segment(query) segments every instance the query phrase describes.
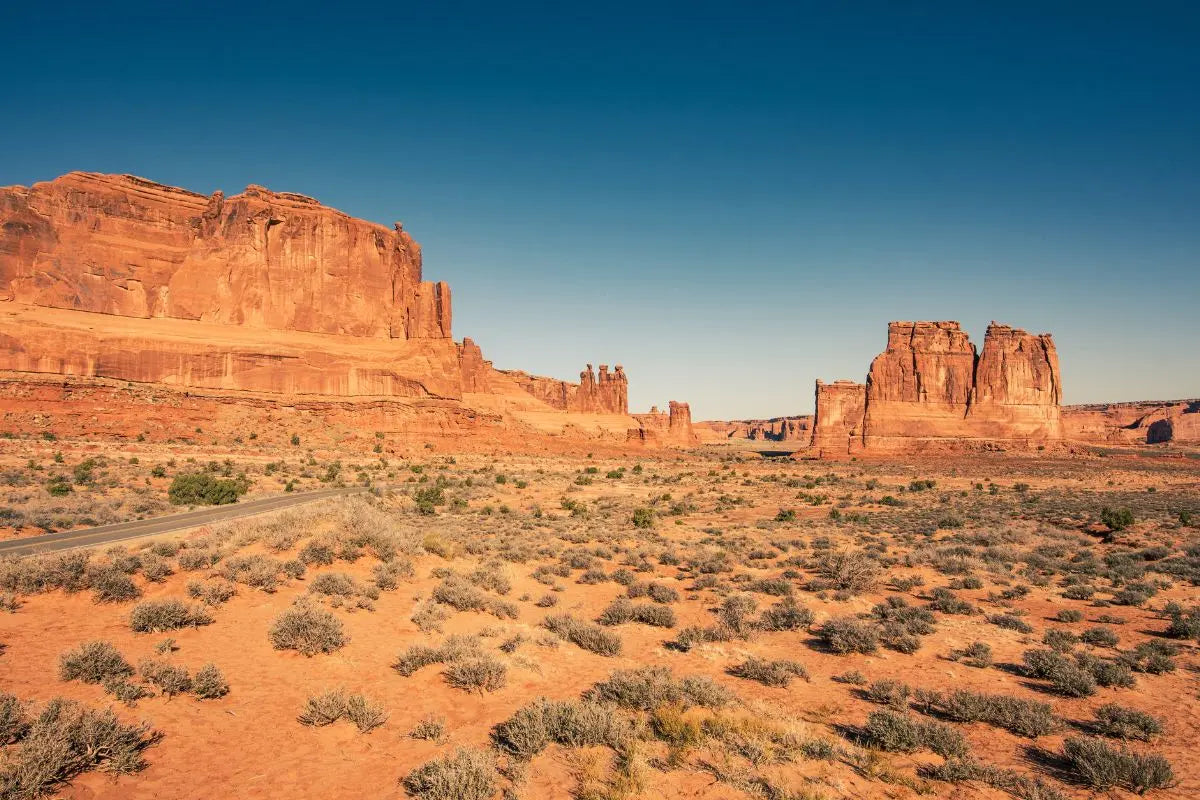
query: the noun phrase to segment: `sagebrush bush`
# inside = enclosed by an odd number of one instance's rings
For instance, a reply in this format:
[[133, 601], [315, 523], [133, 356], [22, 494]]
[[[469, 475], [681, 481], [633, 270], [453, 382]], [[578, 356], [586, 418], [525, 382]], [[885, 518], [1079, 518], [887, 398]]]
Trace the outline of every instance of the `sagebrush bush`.
[[935, 692], [925, 693], [923, 698], [926, 709], [957, 722], [984, 722], [1007, 730], [1018, 735], [1034, 738], [1053, 732], [1058, 727], [1051, 705], [1043, 702], [1000, 695], [963, 690], [955, 690], [947, 693]]
[[131, 610], [129, 621], [130, 629], [136, 632], [164, 632], [189, 627], [195, 627], [211, 624], [214, 617], [203, 607], [189, 604], [177, 599], [149, 600], [140, 603]]
[[230, 689], [229, 685], [220, 670], [212, 663], [207, 663], [200, 668], [195, 675], [192, 682], [192, 691], [199, 699], [217, 699], [228, 694]]
[[164, 660], [148, 658], [139, 662], [138, 670], [141, 677], [159, 689], [161, 693], [170, 697], [190, 691], [192, 687], [192, 681], [185, 667], [172, 664]]
[[728, 669], [729, 674], [746, 679], [753, 680], [768, 686], [782, 688], [787, 687], [794, 678], [800, 678], [806, 681], [810, 679], [809, 674], [805, 666], [796, 661], [783, 659], [773, 660], [751, 658]]
[[25, 730], [20, 746], [0, 765], [0, 797], [13, 800], [35, 800], [82, 773], [99, 768], [115, 774], [131, 774], [143, 768], [142, 752], [162, 737], [146, 723], [124, 725], [112, 710], [93, 710], [73, 701], [55, 697], [46, 704]]
[[545, 618], [543, 625], [553, 633], [566, 640], [570, 641], [583, 649], [604, 656], [613, 657], [621, 654], [622, 644], [620, 637], [598, 625], [577, 619], [569, 615], [553, 615]]
[[633, 724], [610, 706], [572, 700], [556, 701], [540, 698], [518, 710], [513, 716], [493, 728], [492, 737], [502, 751], [522, 760], [530, 760], [552, 742], [571, 747], [582, 747], [602, 745], [616, 748], [633, 736]]
[[120, 678], [133, 674], [133, 667], [112, 644], [106, 641], [91, 641], [61, 655], [59, 662], [59, 676], [64, 681], [76, 680], [91, 684], [97, 684], [111, 678]]
[[457, 660], [449, 665], [443, 674], [447, 683], [453, 687], [468, 691], [490, 692], [505, 687], [507, 678], [507, 667], [493, 656], [485, 655], [480, 657]]
[[1143, 711], [1127, 708], [1114, 703], [1109, 703], [1099, 707], [1095, 713], [1095, 720], [1092, 726], [1094, 730], [1102, 735], [1114, 738], [1149, 741], [1163, 732], [1163, 724], [1159, 719]]
[[965, 756], [970, 748], [961, 733], [952, 727], [938, 722], [917, 720], [906, 714], [893, 711], [871, 711], [864, 733], [868, 742], [880, 749], [891, 752], [912, 753], [925, 748], [947, 758]]
[[305, 605], [298, 605], [285, 611], [277, 617], [269, 632], [269, 638], [275, 650], [292, 649], [310, 657], [320, 653], [331, 653], [345, 645], [349, 639], [340, 620], [329, 611]]
[[596, 684], [585, 693], [585, 698], [598, 702], [611, 702], [625, 708], [648, 711], [664, 704], [694, 705], [710, 708], [720, 708], [732, 701], [734, 695], [705, 676], [688, 676], [677, 680], [668, 668], [660, 666], [615, 670], [607, 680]]
[[1070, 765], [1072, 772], [1087, 785], [1099, 790], [1105, 790], [1117, 785], [1140, 794], [1153, 789], [1165, 788], [1174, 784], [1173, 770], [1166, 758], [1157, 754], [1138, 754], [1123, 748], [1113, 748], [1098, 738], [1078, 736], [1066, 739], [1063, 745], [1063, 757]]
[[491, 800], [496, 792], [496, 768], [491, 754], [486, 751], [460, 747], [451, 755], [440, 757], [424, 764], [407, 774], [402, 781], [406, 791], [417, 800]]
[[837, 617], [829, 620], [816, 629], [817, 636], [834, 652], [840, 654], [856, 653], [863, 654], [870, 654], [877, 651], [882, 632], [881, 628], [878, 624], [851, 617]]
[[763, 611], [758, 620], [757, 627], [765, 631], [793, 631], [806, 629], [814, 622], [813, 612], [789, 596]]

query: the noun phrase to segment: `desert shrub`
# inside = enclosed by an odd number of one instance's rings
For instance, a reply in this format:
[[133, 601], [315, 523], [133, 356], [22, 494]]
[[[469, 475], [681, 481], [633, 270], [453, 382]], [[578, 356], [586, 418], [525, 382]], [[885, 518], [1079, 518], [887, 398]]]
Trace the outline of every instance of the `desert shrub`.
[[1134, 523], [1134, 516], [1131, 510], [1127, 508], [1114, 508], [1106, 506], [1102, 508], [1100, 516], [1101, 522], [1114, 531], [1120, 531], [1126, 529]]
[[402, 676], [409, 677], [423, 667], [436, 663], [441, 663], [444, 659], [442, 649], [420, 644], [410, 646], [399, 655], [393, 666]]
[[415, 573], [412, 562], [405, 559], [396, 558], [392, 560], [376, 564], [372, 569], [372, 580], [379, 589], [389, 591], [398, 588], [400, 580], [413, 577]]
[[403, 780], [404, 789], [417, 800], [490, 800], [496, 792], [496, 776], [495, 765], [491, 754], [483, 750], [460, 748], [452, 755], [443, 756], [428, 762], [408, 773]]
[[866, 553], [849, 551], [831, 551], [818, 557], [815, 566], [817, 573], [835, 589], [855, 594], [870, 590], [878, 580], [881, 569], [879, 563]]
[[418, 722], [409, 733], [410, 738], [431, 741], [440, 741], [445, 734], [446, 722], [444, 717], [432, 715], [427, 715]]
[[125, 678], [109, 678], [104, 681], [103, 685], [105, 692], [120, 701], [131, 707], [135, 706], [138, 700], [148, 697], [155, 696], [153, 692], [140, 683], [135, 683]]
[[167, 577], [174, 573], [174, 571], [167, 560], [157, 554], [149, 553], [142, 557], [142, 575], [148, 581], [156, 583], [161, 582]]
[[56, 555], [46, 556], [32, 556], [21, 558], [0, 558], [0, 590], [21, 594], [35, 594], [56, 589], [73, 592], [88, 588], [88, 568], [91, 555], [85, 550]]
[[648, 584], [647, 593], [651, 600], [655, 602], [664, 604], [677, 602], [680, 598], [680, 594], [677, 589], [661, 582], [655, 581]]
[[840, 654], [856, 653], [869, 654], [876, 652], [882, 632], [878, 624], [851, 617], [837, 617], [824, 622], [816, 631], [818, 637], [834, 652]]
[[341, 572], [328, 572], [320, 574], [313, 578], [308, 587], [310, 592], [327, 595], [351, 596], [357, 593], [358, 589], [356, 581], [348, 574]]
[[748, 638], [756, 627], [752, 617], [757, 608], [757, 602], [751, 595], [743, 593], [732, 595], [724, 599], [718, 611], [718, 619], [720, 624], [737, 636], [743, 638]]
[[138, 670], [141, 677], [148, 682], [155, 686], [164, 694], [170, 697], [190, 691], [192, 687], [192, 681], [186, 668], [163, 660], [148, 658], [139, 662]]
[[620, 654], [622, 645], [620, 637], [596, 624], [577, 619], [569, 615], [553, 615], [545, 618], [543, 625], [554, 634], [577, 645], [581, 648], [600, 655], [612, 657]]
[[1043, 702], [963, 690], [956, 690], [948, 693], [935, 692], [926, 694], [923, 698], [928, 709], [956, 722], [982, 722], [1005, 729], [1018, 735], [1034, 738], [1051, 733], [1057, 725], [1051, 705]]
[[458, 575], [449, 575], [432, 591], [432, 597], [435, 601], [452, 607], [459, 611], [485, 611], [502, 618], [515, 618], [517, 614], [515, 606], [490, 596]]
[[1079, 668], [1089, 673], [1093, 678], [1096, 684], [1102, 687], [1132, 688], [1136, 682], [1129, 665], [1119, 660], [1113, 660], [1100, 658], [1088, 653], [1075, 653], [1074, 657]]
[[757, 623], [757, 627], [765, 631], [792, 631], [806, 629], [814, 620], [814, 616], [811, 610], [805, 607], [792, 598], [787, 597], [762, 612]]
[[210, 605], [219, 605], [231, 599], [236, 593], [236, 588], [233, 584], [220, 580], [208, 583], [193, 580], [188, 582], [186, 589], [188, 596]]
[[233, 503], [249, 488], [247, 483], [238, 480], [218, 478], [207, 472], [182, 473], [175, 476], [168, 490], [168, 500], [175, 505], [217, 505]]
[[907, 708], [909, 699], [912, 693], [911, 687], [900, 681], [892, 679], [881, 679], [870, 684], [866, 690], [866, 698], [872, 702], [888, 706], [897, 710], [903, 710]]
[[1121, 658], [1132, 670], [1152, 674], [1162, 674], [1173, 672], [1177, 667], [1174, 657], [1179, 653], [1179, 647], [1173, 643], [1151, 640], [1137, 644], [1132, 651], [1121, 654]]
[[57, 698], [50, 700], [28, 727], [20, 747], [0, 765], [0, 797], [16, 800], [34, 800], [82, 773], [100, 769], [116, 774], [131, 774], [145, 767], [141, 752], [162, 738], [145, 723], [126, 725], [110, 710], [99, 711], [87, 708], [74, 701]]
[[931, 601], [928, 607], [933, 610], [948, 614], [965, 615], [972, 615], [978, 611], [972, 604], [956, 595], [949, 589], [945, 587], [939, 587], [934, 589], [931, 595]]
[[986, 620], [992, 624], [1005, 629], [1012, 630], [1022, 633], [1032, 633], [1033, 628], [1019, 616], [1012, 614], [1001, 614], [989, 615]]
[[192, 682], [192, 691], [199, 699], [217, 699], [229, 693], [229, 685], [220, 671], [213, 663], [207, 663], [198, 670]]
[[1055, 651], [1064, 653], [1072, 651], [1079, 642], [1080, 637], [1071, 632], [1064, 629], [1052, 628], [1045, 631], [1042, 642]]
[[285, 611], [277, 617], [269, 632], [270, 641], [275, 649], [292, 649], [310, 657], [319, 653], [331, 653], [345, 645], [348, 639], [340, 620], [329, 611], [305, 605], [298, 605]]
[[1164, 788], [1174, 785], [1174, 775], [1170, 764], [1163, 756], [1155, 754], [1138, 754], [1123, 748], [1113, 748], [1099, 738], [1078, 736], [1067, 738], [1063, 744], [1063, 757], [1069, 764], [1073, 773], [1086, 784], [1098, 790], [1105, 790], [1117, 785], [1140, 794], [1153, 789]]
[[91, 641], [61, 655], [59, 662], [59, 676], [64, 681], [78, 680], [85, 683], [98, 684], [110, 678], [120, 678], [133, 674], [133, 668], [113, 645], [106, 641]]
[[1109, 703], [1099, 707], [1095, 712], [1096, 718], [1091, 727], [1102, 735], [1114, 738], [1149, 740], [1163, 732], [1162, 722], [1154, 716], [1139, 710], [1127, 708], [1114, 703]]
[[278, 575], [282, 568], [282, 562], [276, 559], [258, 554], [228, 558], [221, 565], [220, 574], [227, 580], [256, 588], [268, 593], [274, 592], [279, 585]]
[[665, 704], [694, 705], [718, 709], [732, 701], [732, 694], [709, 678], [701, 676], [688, 676], [677, 680], [668, 668], [656, 666], [614, 671], [607, 680], [596, 684], [584, 694], [586, 699], [598, 702], [611, 702], [625, 708], [648, 711]]
[[1075, 609], [1062, 609], [1057, 612], [1056, 617], [1057, 621], [1065, 623], [1076, 623], [1084, 620], [1084, 613]]
[[182, 550], [178, 557], [178, 564], [180, 569], [186, 571], [195, 571], [209, 568], [219, 561], [221, 555], [214, 551], [206, 549], [189, 549]]
[[946, 758], [965, 756], [970, 748], [961, 733], [952, 727], [938, 722], [917, 720], [907, 714], [886, 710], [870, 712], [864, 732], [866, 740], [875, 747], [890, 752], [912, 753], [926, 748]]
[[976, 668], [986, 668], [992, 665], [993, 659], [992, 647], [985, 642], [977, 641], [960, 650], [951, 651], [950, 658]]
[[863, 686], [867, 684], [867, 679], [859, 670], [851, 670], [844, 673], [831, 677], [836, 682], [857, 686]]
[[1119, 636], [1112, 628], [1105, 626], [1096, 626], [1086, 630], [1080, 634], [1080, 640], [1091, 645], [1101, 647], [1115, 647], [1119, 642]]
[[652, 508], [643, 507], [634, 510], [631, 520], [634, 527], [640, 529], [648, 529], [654, 526], [656, 518], [656, 514]]
[[305, 708], [297, 719], [303, 725], [321, 727], [346, 719], [356, 725], [361, 733], [367, 733], [384, 724], [388, 716], [385, 711], [360, 693], [349, 693], [341, 688], [310, 696], [307, 700]]
[[0, 692], [0, 746], [6, 746], [19, 740], [27, 733], [30, 725], [25, 713], [25, 707], [15, 695]]
[[1094, 596], [1096, 590], [1093, 586], [1086, 584], [1074, 584], [1064, 589], [1063, 596], [1068, 599], [1079, 600], [1087, 600]]
[[611, 707], [591, 702], [546, 700], [541, 698], [519, 709], [512, 717], [493, 728], [492, 737], [501, 751], [521, 760], [530, 760], [552, 742], [571, 747], [581, 747], [602, 745], [616, 748], [632, 736], [633, 729], [631, 723]]
[[800, 678], [808, 682], [809, 674], [804, 665], [792, 660], [767, 660], [756, 658], [751, 658], [740, 664], [728, 669], [729, 674], [739, 677], [759, 682], [767, 686], [783, 688], [788, 686], [793, 678]]
[[1187, 608], [1172, 608], [1170, 614], [1170, 621], [1164, 635], [1171, 638], [1180, 639], [1195, 639], [1200, 640], [1200, 606], [1194, 606]]
[[318, 537], [309, 541], [302, 547], [297, 556], [300, 561], [309, 566], [319, 565], [324, 566], [332, 565], [336, 556], [335, 543], [325, 538]]
[[507, 667], [492, 656], [483, 656], [455, 661], [448, 666], [444, 673], [444, 678], [449, 685], [467, 691], [478, 690], [480, 693], [494, 691], [504, 687], [506, 683]]
[[88, 584], [94, 593], [94, 597], [97, 602], [111, 602], [115, 603], [131, 601], [140, 598], [142, 593], [128, 574], [112, 567], [99, 567], [88, 570]]
[[617, 598], [601, 613], [597, 620], [602, 625], [617, 625], [632, 621], [654, 626], [670, 628], [676, 624], [675, 612], [668, 607], [649, 603], [635, 604], [624, 598]]
[[698, 644], [731, 641], [734, 637], [734, 632], [721, 625], [707, 627], [689, 626], [681, 630], [673, 641], [668, 643], [669, 647], [681, 651], [686, 652]]
[[213, 623], [213, 617], [203, 606], [191, 605], [177, 599], [150, 600], [140, 603], [132, 609], [129, 619], [130, 629], [136, 632], [162, 632], [189, 627], [196, 627]]

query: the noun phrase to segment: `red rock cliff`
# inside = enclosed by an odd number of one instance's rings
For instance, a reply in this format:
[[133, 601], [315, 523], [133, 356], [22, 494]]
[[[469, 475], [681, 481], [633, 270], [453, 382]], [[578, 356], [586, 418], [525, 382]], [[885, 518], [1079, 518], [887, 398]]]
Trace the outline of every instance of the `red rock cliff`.
[[887, 349], [873, 360], [865, 386], [843, 381], [828, 385], [817, 381], [817, 408], [811, 443], [819, 452], [852, 452], [859, 446], [874, 450], [909, 450], [974, 442], [1012, 446], [1040, 445], [1062, 439], [1061, 384], [1057, 354], [1050, 334], [1035, 335], [993, 322], [988, 329], [980, 356], [957, 322], [890, 322]]
[[405, 339], [449, 338], [451, 334], [450, 292], [447, 284], [422, 282], [420, 248], [398, 224], [393, 230], [346, 215], [301, 195], [273, 192], [254, 185], [228, 199], [220, 192], [206, 196], [136, 178], [76, 172], [29, 188], [17, 186], [0, 189], [0, 297], [32, 305], [140, 318], [174, 318], [222, 324], [308, 332]]

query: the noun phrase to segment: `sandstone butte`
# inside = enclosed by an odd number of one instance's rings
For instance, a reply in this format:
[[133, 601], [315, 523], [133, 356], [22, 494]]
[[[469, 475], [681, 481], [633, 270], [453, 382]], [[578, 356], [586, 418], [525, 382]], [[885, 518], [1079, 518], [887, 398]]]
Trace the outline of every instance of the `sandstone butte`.
[[587, 366], [576, 383], [495, 368], [472, 338], [452, 339], [451, 291], [447, 283], [423, 281], [421, 248], [398, 222], [392, 229], [348, 216], [311, 198], [252, 185], [239, 195], [203, 195], [130, 176], [74, 172], [47, 183], [0, 188], [0, 411], [8, 428], [94, 434], [180, 436], [197, 430], [247, 432], [262, 424], [291, 427], [318, 436], [382, 430], [416, 442], [452, 436], [463, 443], [532, 446], [582, 440], [619, 445], [688, 446], [696, 442], [686, 404], [671, 403], [669, 414], [630, 415], [627, 377], [621, 366]]
[[890, 322], [886, 349], [872, 361], [865, 384], [842, 380], [831, 383], [816, 382], [816, 407], [810, 443], [813, 455], [840, 456], [862, 452], [934, 451], [948, 446], [996, 449], [1033, 449], [1070, 442], [1119, 443], [1200, 442], [1200, 402], [1185, 401], [1061, 407], [1062, 385], [1057, 353], [1050, 334], [1035, 334], [993, 322], [987, 329], [982, 350], [978, 352], [958, 323], [951, 321]]

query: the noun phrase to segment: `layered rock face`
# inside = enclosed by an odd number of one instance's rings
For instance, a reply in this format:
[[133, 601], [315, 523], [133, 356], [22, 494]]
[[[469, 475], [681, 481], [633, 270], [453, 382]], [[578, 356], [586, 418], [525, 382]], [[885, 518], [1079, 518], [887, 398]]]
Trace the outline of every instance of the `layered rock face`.
[[628, 414], [628, 380], [622, 366], [618, 364], [610, 373], [608, 365], [601, 364], [598, 378], [592, 364], [588, 364], [585, 370], [580, 373], [580, 380], [578, 384], [546, 377], [532, 375], [519, 371], [501, 371], [507, 376], [518, 383], [529, 394], [552, 407], [565, 411], [592, 414]]
[[1061, 409], [1066, 438], [1074, 441], [1101, 444], [1200, 444], [1200, 399], [1170, 401], [1149, 401], [1095, 405], [1068, 406]]
[[698, 445], [700, 440], [693, 428], [689, 404], [670, 400], [667, 413], [660, 412], [657, 406], [651, 408], [650, 413], [633, 415], [639, 427], [630, 429], [627, 436], [629, 440], [652, 446], [690, 447]]
[[828, 384], [818, 380], [816, 384], [815, 397], [816, 414], [814, 418], [810, 446], [821, 456], [845, 455], [862, 449], [866, 402], [866, 385], [843, 380]]
[[421, 249], [398, 224], [392, 230], [348, 216], [301, 195], [273, 192], [254, 185], [228, 199], [220, 192], [205, 196], [128, 176], [71, 173], [54, 181], [0, 190], [0, 285], [4, 298], [32, 305], [142, 318], [173, 318], [270, 329], [405, 339], [438, 339], [451, 337], [450, 291], [446, 284], [421, 281]]
[[[624, 440], [634, 420], [628, 414], [628, 380], [621, 367], [584, 370], [579, 384], [495, 369], [472, 339], [452, 340], [450, 287], [422, 280], [421, 248], [398, 224], [392, 229], [345, 215], [308, 197], [251, 186], [238, 195], [202, 195], [129, 176], [72, 173], [50, 182], [0, 188], [0, 403], [12, 422], [46, 426], [56, 414], [76, 425], [88, 398], [126, 396], [224, 418], [235, 430], [263, 409], [305, 408], [303, 414], [370, 422], [379, 430], [466, 436], [473, 425], [491, 431]], [[108, 430], [121, 428], [118, 412], [129, 414], [131, 425], [146, 416], [115, 401], [104, 412]], [[45, 381], [62, 379], [62, 398], [38, 403], [56, 396]], [[183, 413], [162, 418], [184, 425]]]
[[709, 421], [694, 422], [693, 426], [702, 441], [718, 441], [730, 439], [747, 439], [753, 441], [799, 442], [807, 443], [811, 435], [812, 416], [800, 416], [753, 420]]
[[885, 451], [921, 449], [932, 446], [970, 443], [1025, 447], [1062, 440], [1061, 383], [1057, 354], [1049, 334], [1035, 335], [993, 322], [986, 331], [983, 352], [979, 355], [957, 322], [890, 322], [887, 349], [873, 360], [865, 385], [842, 381], [832, 384], [817, 383], [817, 409], [811, 445], [822, 453], [848, 453], [860, 448]]

